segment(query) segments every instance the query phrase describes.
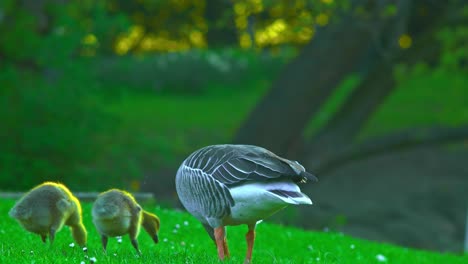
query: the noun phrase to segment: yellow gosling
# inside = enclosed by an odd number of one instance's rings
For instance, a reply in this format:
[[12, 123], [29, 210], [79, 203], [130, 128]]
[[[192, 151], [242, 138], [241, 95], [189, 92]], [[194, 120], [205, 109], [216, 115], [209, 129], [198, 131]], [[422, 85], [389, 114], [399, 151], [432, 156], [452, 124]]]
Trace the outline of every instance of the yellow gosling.
[[86, 246], [87, 237], [87, 233], [82, 221], [82, 209], [79, 201], [70, 191], [67, 187], [60, 183], [46, 182], [35, 187], [22, 197], [9, 212], [9, 216], [17, 220], [22, 227], [29, 231], [40, 235], [43, 242], [45, 243], [48, 235], [51, 244], [53, 243], [56, 233], [65, 225], [70, 227], [74, 240], [82, 247]]
[[151, 236], [154, 242], [158, 243], [158, 233], [160, 225], [159, 218], [155, 215], [145, 211], [141, 207], [130, 193], [116, 189], [111, 189], [111, 190], [101, 193], [97, 198], [93, 205], [92, 214], [93, 218], [93, 222], [101, 236], [102, 245], [105, 252], [106, 250], [108, 237], [123, 236], [121, 235], [129, 234], [131, 242], [137, 253], [141, 254], [138, 244], [137, 239], [140, 229], [141, 224], [147, 233]]

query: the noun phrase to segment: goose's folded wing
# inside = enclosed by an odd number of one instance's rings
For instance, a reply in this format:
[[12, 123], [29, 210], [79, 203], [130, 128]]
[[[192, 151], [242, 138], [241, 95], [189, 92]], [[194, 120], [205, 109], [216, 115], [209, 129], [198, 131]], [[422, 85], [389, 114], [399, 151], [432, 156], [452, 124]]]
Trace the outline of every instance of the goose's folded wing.
[[205, 171], [212, 177], [218, 181], [228, 186], [233, 185], [240, 184], [247, 181], [264, 181], [274, 179], [283, 179], [298, 182], [310, 180], [316, 180], [316, 177], [305, 171], [304, 167], [297, 162], [282, 158], [263, 148], [249, 145], [219, 145], [214, 147], [202, 149], [196, 156], [198, 162], [196, 165], [201, 169]]

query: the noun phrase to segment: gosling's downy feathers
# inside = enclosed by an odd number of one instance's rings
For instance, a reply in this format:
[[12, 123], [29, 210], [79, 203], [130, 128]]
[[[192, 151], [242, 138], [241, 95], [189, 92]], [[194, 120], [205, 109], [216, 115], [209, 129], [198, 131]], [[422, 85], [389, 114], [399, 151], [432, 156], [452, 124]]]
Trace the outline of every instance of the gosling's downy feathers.
[[156, 243], [158, 242], [159, 218], [155, 215], [145, 211], [141, 207], [130, 193], [116, 189], [111, 189], [111, 190], [101, 193], [97, 198], [93, 205], [92, 214], [94, 224], [101, 235], [103, 249], [106, 250], [107, 242], [109, 236], [112, 237], [129, 234], [133, 246], [139, 254], [140, 252], [137, 240], [140, 230], [141, 224]]
[[64, 225], [68, 225], [71, 229], [75, 241], [81, 246], [86, 245], [87, 233], [82, 221], [82, 209], [79, 201], [70, 191], [67, 187], [62, 184], [50, 182], [46, 182], [37, 186], [24, 195], [9, 212], [9, 216], [17, 220], [19, 224], [29, 231], [40, 235], [44, 243], [49, 235], [50, 243], [53, 243], [56, 234]]

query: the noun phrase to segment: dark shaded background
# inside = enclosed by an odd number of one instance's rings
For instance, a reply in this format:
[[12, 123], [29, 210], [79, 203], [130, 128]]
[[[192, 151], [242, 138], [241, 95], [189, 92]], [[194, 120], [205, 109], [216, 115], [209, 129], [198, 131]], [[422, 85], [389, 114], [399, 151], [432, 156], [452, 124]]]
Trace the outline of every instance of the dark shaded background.
[[290, 208], [273, 217], [273, 221], [319, 230], [341, 231], [358, 237], [441, 251], [461, 251], [463, 246], [468, 196], [468, 140], [468, 7], [466, 1], [399, 0], [395, 1], [310, 0], [270, 1], [265, 0], [219, 1], [210, 0], [130, 1], [5, 0], [0, 3], [0, 183], [2, 191], [26, 190], [45, 180], [61, 181], [75, 191], [102, 191], [114, 187], [153, 193], [160, 204], [179, 207], [174, 188], [175, 172], [184, 158], [193, 151], [205, 145], [224, 143], [257, 144], [285, 157], [298, 160], [320, 178], [319, 183], [304, 188], [316, 203], [313, 207]]

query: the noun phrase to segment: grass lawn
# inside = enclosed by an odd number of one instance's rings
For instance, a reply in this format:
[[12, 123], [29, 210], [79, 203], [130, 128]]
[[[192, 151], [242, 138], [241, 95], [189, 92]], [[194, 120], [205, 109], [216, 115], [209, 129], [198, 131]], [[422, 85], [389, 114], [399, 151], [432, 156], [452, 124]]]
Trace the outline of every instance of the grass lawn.
[[[171, 95], [140, 95], [130, 93], [117, 100], [113, 99], [103, 102], [104, 109], [117, 116], [120, 121], [116, 131], [110, 131], [108, 135], [114, 135], [113, 142], [123, 146], [127, 152], [143, 153], [161, 153], [164, 158], [163, 163], [177, 164], [179, 158], [205, 145], [230, 142], [239, 127], [253, 109], [255, 105], [267, 91], [273, 80], [262, 80], [248, 82], [244, 88], [234, 88], [212, 87], [207, 94], [197, 96]], [[440, 72], [429, 72], [422, 75], [416, 75], [400, 82], [395, 90], [371, 117], [361, 133], [360, 138], [375, 136], [413, 127], [456, 126], [468, 123], [468, 90], [465, 86], [468, 81], [468, 77], [458, 73]], [[312, 136], [313, 132], [326, 123], [358, 82], [358, 78], [352, 77], [346, 80], [320, 111], [310, 122], [305, 132], [306, 137]], [[150, 163], [155, 164], [153, 154]]]
[[[423, 74], [416, 74], [410, 75], [405, 79], [400, 81], [394, 90], [371, 116], [359, 136], [360, 139], [368, 137], [380, 136], [400, 130], [414, 128], [422, 128], [438, 126], [443, 127], [454, 127], [468, 123], [468, 91], [467, 87], [468, 79], [468, 75], [461, 74], [458, 72], [436, 71], [430, 71]], [[305, 136], [310, 136], [328, 121], [339, 108], [359, 82], [359, 80], [356, 76], [352, 76], [344, 81], [325, 105], [311, 121], [305, 131]]]
[[[249, 86], [238, 89], [234, 87], [213, 87], [206, 94], [194, 95], [168, 94], [149, 94], [129, 93], [118, 97], [102, 98], [101, 103], [105, 110], [116, 118], [116, 125], [110, 130], [101, 135], [105, 146], [99, 154], [100, 158], [97, 162], [99, 168], [114, 168], [115, 174], [130, 175], [141, 175], [148, 171], [152, 173], [160, 168], [173, 168], [178, 167], [183, 159], [193, 151], [207, 145], [226, 143], [230, 142], [238, 128], [258, 101], [268, 88], [269, 83], [263, 80], [249, 82]], [[128, 170], [135, 167], [135, 171]]]
[[[71, 247], [72, 238], [66, 227], [58, 233], [53, 246], [42, 243], [39, 236], [25, 231], [12, 219], [7, 216], [9, 210], [14, 204], [14, 200], [2, 200], [0, 204], [0, 213], [2, 217], [0, 224], [0, 263], [91, 263], [90, 259], [95, 258], [97, 263], [218, 263], [215, 246], [199, 223], [189, 214], [161, 208], [153, 204], [148, 204], [144, 206], [146, 210], [156, 213], [161, 218], [160, 243], [155, 245], [143, 229], [138, 239], [143, 256], [138, 257], [130, 243], [128, 236], [123, 237], [121, 244], [114, 238], [109, 239], [107, 255], [102, 252], [99, 237], [91, 221], [91, 203], [83, 203], [83, 213], [85, 225], [88, 230], [88, 251], [86, 255], [78, 246]], [[453, 254], [445, 254], [409, 249], [381, 243], [377, 243], [356, 239], [336, 233], [313, 232], [265, 223], [258, 224], [256, 244], [254, 248], [253, 263], [445, 263], [468, 263], [468, 256], [457, 256]], [[242, 263], [246, 248], [244, 236], [246, 230], [246, 226], [228, 227], [228, 235], [231, 254], [231, 259], [224, 263]]]

